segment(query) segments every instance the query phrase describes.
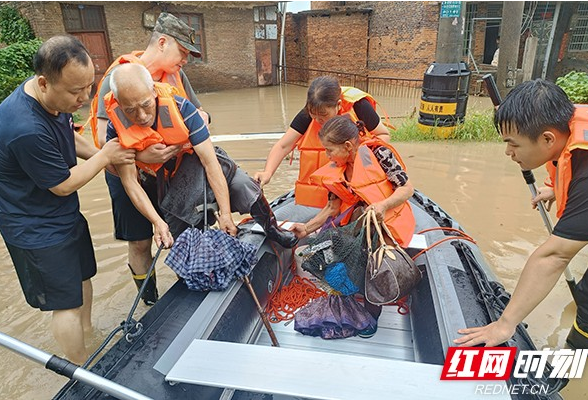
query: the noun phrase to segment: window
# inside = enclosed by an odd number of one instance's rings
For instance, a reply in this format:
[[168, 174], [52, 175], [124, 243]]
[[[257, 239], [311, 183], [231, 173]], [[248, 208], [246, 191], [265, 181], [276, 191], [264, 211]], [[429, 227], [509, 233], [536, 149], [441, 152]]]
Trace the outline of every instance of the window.
[[571, 32], [571, 36], [568, 51], [584, 51], [588, 50], [588, 4], [584, 2], [578, 5], [577, 14], [577, 19], [574, 27]]
[[199, 50], [201, 54], [201, 58], [197, 58], [190, 55], [188, 59], [188, 63], [198, 63], [203, 62], [206, 58], [205, 48], [204, 43], [204, 35], [203, 18], [201, 14], [180, 14], [176, 14], [176, 16], [184, 22], [195, 30], [195, 41], [194, 46]]
[[254, 20], [255, 26], [254, 35], [255, 39], [277, 40], [278, 35], [277, 24], [277, 6], [266, 6], [264, 7], [254, 7]]
[[102, 6], [83, 5], [67, 4], [61, 4], [64, 23], [64, 25], [67, 32], [105, 31], [105, 21]]

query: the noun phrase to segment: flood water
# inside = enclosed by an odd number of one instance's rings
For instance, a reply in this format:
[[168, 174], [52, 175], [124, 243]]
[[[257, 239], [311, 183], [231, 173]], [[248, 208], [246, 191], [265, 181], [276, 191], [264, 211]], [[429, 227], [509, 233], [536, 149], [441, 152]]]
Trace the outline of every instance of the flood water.
[[[530, 207], [530, 194], [517, 166], [504, 155], [504, 145], [497, 143], [396, 143], [397, 147], [407, 165], [408, 173], [415, 187], [430, 197], [461, 224], [469, 235], [476, 239], [489, 264], [508, 290], [512, 292], [524, 263], [530, 254], [548, 236], [539, 214]], [[93, 351], [126, 316], [137, 292], [126, 266], [126, 243], [113, 240], [110, 201], [103, 175], [99, 175], [80, 191], [82, 211], [89, 221], [98, 263], [98, 275], [93, 279], [94, 291], [93, 315], [94, 333], [86, 345]], [[213, 121], [211, 129], [213, 135], [265, 132], [282, 132], [304, 103], [306, 87], [288, 86], [210, 93], [199, 96], [206, 110], [211, 113]], [[2, 241], [0, 245], [0, 331], [50, 353], [60, 354], [49, 329], [50, 315], [30, 308], [24, 300], [8, 253]], [[67, 380], [8, 350], [0, 347], [0, 399], [50, 399]], [[575, 308], [563, 276], [553, 292], [527, 319], [529, 332], [538, 347], [562, 348], [575, 314]], [[275, 140], [222, 142], [222, 147], [250, 174], [263, 167], [268, 152]], [[284, 162], [265, 190], [267, 197], [271, 199], [290, 189], [297, 175], [297, 166]], [[417, 106], [417, 101], [378, 99], [391, 116], [403, 114]], [[587, 378], [572, 381], [561, 393], [567, 399], [588, 399]], [[175, 275], [163, 263], [165, 252], [158, 262], [158, 287], [162, 293], [175, 282]], [[583, 251], [570, 266], [578, 280], [586, 268], [588, 257]], [[470, 98], [470, 106], [479, 109], [491, 108], [489, 100]], [[141, 302], [135, 315], [137, 320], [147, 309]], [[541, 182], [546, 174], [536, 170], [537, 181]]]

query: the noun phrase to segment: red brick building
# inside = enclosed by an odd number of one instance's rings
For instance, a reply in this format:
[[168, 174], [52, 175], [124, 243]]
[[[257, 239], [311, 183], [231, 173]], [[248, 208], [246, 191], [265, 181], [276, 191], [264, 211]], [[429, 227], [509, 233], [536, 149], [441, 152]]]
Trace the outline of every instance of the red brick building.
[[37, 37], [45, 39], [57, 34], [69, 33], [79, 37], [89, 50], [95, 63], [98, 77], [116, 57], [134, 50], [142, 50], [146, 48], [156, 19], [161, 11], [167, 11], [183, 19], [196, 29], [197, 39], [203, 55], [202, 59], [191, 59], [184, 68], [196, 91], [207, 91], [272, 84], [277, 82], [275, 67], [278, 63], [278, 2], [265, 1], [227, 2], [186, 1], [172, 2], [89, 2], [54, 1], [50, 2], [11, 2], [12, 6], [19, 8], [22, 14], [28, 18]]
[[[412, 1], [408, 2], [392, 1], [312, 1], [312, 10], [287, 15], [286, 30], [286, 65], [291, 76], [295, 76], [298, 68], [340, 71], [379, 77], [421, 78], [428, 65], [434, 61], [437, 46], [441, 1]], [[555, 76], [560, 76], [572, 70], [588, 71], [588, 2], [525, 2], [520, 48], [519, 67], [521, 62], [526, 38], [531, 35], [539, 39], [532, 77], [540, 77], [544, 73], [546, 52], [558, 51], [558, 59], [553, 72]], [[496, 38], [499, 34], [503, 2], [462, 2], [462, 15], [464, 19], [463, 60], [469, 64], [472, 71], [496, 69], [489, 65], [496, 48]], [[561, 41], [556, 43], [551, 39], [554, 20], [563, 16], [563, 4], [569, 6], [572, 15]]]
[[[106, 2], [12, 2], [30, 21], [37, 36], [43, 38], [66, 32], [78, 36], [90, 49], [99, 75], [117, 55], [146, 48], [154, 22], [160, 12], [165, 10], [181, 17], [196, 29], [203, 57], [191, 60], [185, 69], [197, 91], [209, 91], [272, 84], [277, 82], [282, 14], [279, 2], [252, 1]], [[314, 1], [310, 11], [287, 15], [284, 35], [288, 80], [305, 71], [312, 70], [348, 72], [360, 76], [421, 79], [428, 65], [434, 61], [438, 38], [441, 1], [346, 1], [340, 2]], [[542, 76], [546, 69], [545, 55], [549, 51], [558, 53], [558, 60], [553, 69], [556, 77], [573, 70], [588, 71], [588, 2], [532, 2], [525, 2], [521, 42], [521, 61], [526, 37], [530, 35], [539, 39], [533, 77]], [[462, 13], [464, 17], [463, 60], [469, 63], [471, 70], [492, 70], [489, 63], [495, 50], [502, 17], [502, 2], [462, 2]], [[562, 5], [573, 5], [572, 16], [560, 42], [551, 41], [553, 21], [561, 15]], [[311, 72], [304, 75], [309, 80], [322, 72]]]

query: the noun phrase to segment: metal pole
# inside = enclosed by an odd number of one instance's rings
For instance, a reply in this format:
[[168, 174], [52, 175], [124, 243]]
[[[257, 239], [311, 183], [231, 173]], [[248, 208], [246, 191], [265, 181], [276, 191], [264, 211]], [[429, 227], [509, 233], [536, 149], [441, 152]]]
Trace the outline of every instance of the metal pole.
[[103, 392], [122, 400], [153, 400], [153, 399], [84, 369], [62, 358], [49, 354], [5, 334], [0, 332], [0, 344], [10, 350], [44, 366], [49, 369], [59, 374], [85, 383]]

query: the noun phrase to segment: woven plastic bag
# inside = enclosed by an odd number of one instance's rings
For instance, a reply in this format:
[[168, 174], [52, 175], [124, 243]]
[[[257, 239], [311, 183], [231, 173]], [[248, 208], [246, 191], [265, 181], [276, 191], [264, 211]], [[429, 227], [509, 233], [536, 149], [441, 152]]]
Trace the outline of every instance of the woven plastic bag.
[[[360, 218], [342, 227], [335, 226], [322, 230], [316, 237], [309, 241], [308, 247], [300, 254], [303, 259], [302, 268], [315, 276], [324, 282], [329, 283], [325, 277], [328, 270], [340, 263], [344, 264], [347, 276], [351, 282], [342, 282], [346, 288], [354, 286], [358, 288], [361, 292], [365, 286], [365, 268], [367, 264], [367, 253], [365, 245], [365, 230], [363, 226], [363, 218]], [[334, 287], [335, 291], [340, 289]], [[349, 291], [344, 293], [352, 294]]]

